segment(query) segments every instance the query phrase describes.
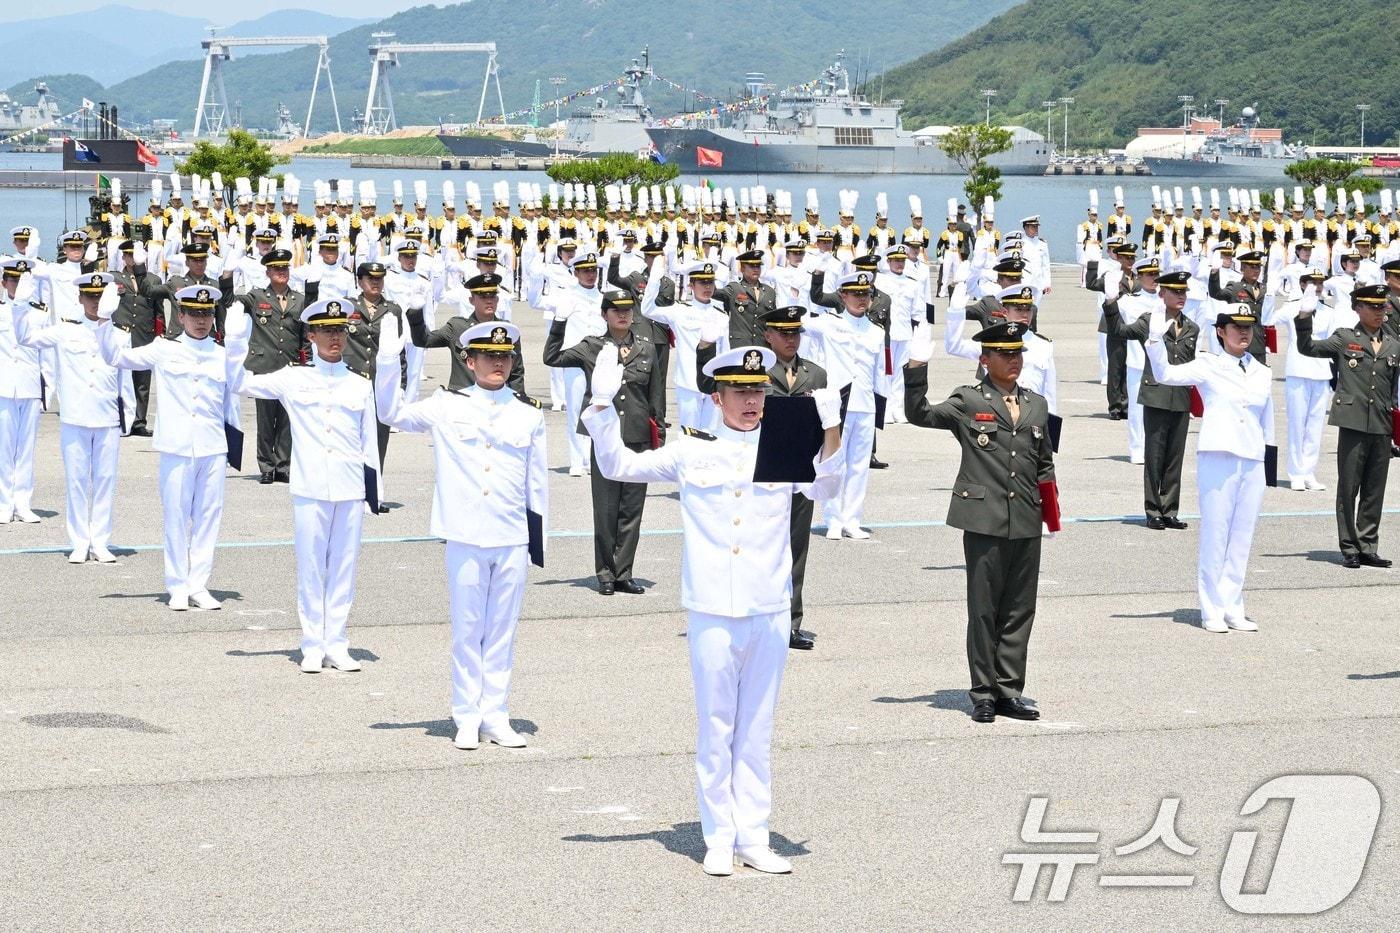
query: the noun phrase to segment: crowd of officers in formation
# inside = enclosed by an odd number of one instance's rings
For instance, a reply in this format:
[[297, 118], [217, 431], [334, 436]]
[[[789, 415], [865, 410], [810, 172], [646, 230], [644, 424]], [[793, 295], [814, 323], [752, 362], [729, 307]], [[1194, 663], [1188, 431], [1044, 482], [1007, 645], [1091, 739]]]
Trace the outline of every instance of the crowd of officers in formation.
[[[868, 229], [855, 224], [859, 192], [842, 190], [833, 224], [809, 189], [800, 219], [787, 190], [565, 186], [494, 185], [487, 213], [477, 186], [443, 183], [440, 213], [430, 212], [426, 182], [395, 186], [387, 213], [372, 182], [318, 182], [304, 206], [300, 180], [236, 182], [228, 205], [222, 178], [191, 179], [188, 205], [178, 176], [155, 182], [146, 214], [134, 217], [120, 191], [87, 229], [63, 233], [55, 263], [41, 259], [38, 230], [15, 227], [0, 306], [0, 520], [32, 521], [33, 447], [40, 408], [58, 402], [71, 563], [115, 561], [109, 546], [120, 434], [146, 434], [151, 381], [160, 400], [152, 445], [160, 452], [166, 583], [172, 610], [219, 608], [209, 590], [227, 463], [241, 465], [240, 397], [256, 398], [256, 465], [261, 483], [291, 486], [303, 671], [358, 670], [347, 635], [363, 516], [387, 510], [385, 458], [395, 430], [431, 433], [436, 473], [430, 531], [445, 540], [452, 638], [451, 701], [458, 748], [526, 743], [509, 724], [507, 698], [527, 564], [544, 562], [548, 502], [544, 407], [568, 411], [568, 474], [591, 482], [598, 594], [643, 594], [633, 571], [648, 483], [676, 482], [683, 514], [682, 583], [698, 715], [697, 782], [709, 873], [728, 874], [736, 860], [768, 872], [791, 868], [768, 848], [771, 722], [786, 651], [816, 644], [802, 624], [803, 568], [819, 501], [827, 539], [869, 539], [862, 515], [880, 427], [899, 422], [950, 431], [963, 450], [947, 523], [963, 531], [968, 581], [968, 656], [974, 721], [1040, 716], [1022, 697], [1043, 537], [1060, 527], [1053, 458], [1060, 430], [1053, 349], [1037, 311], [1051, 287], [1049, 251], [1034, 215], [1003, 235], [989, 199], [973, 219], [952, 199], [940, 230], [925, 227], [920, 198], [910, 197], [908, 225], [897, 229], [881, 192]], [[1296, 489], [1312, 489], [1328, 381], [1336, 383], [1331, 420], [1340, 427], [1338, 519], [1346, 565], [1389, 565], [1376, 551], [1400, 348], [1400, 231], [1390, 215], [1303, 219], [1298, 191], [1292, 214], [1260, 221], [1257, 194], [1233, 191], [1227, 217], [1196, 193], [1194, 217], [1165, 190], [1138, 231], [1117, 191], [1113, 213], [1100, 222], [1095, 194], [1076, 243], [1085, 283], [1102, 307], [1101, 361], [1111, 417], [1128, 419], [1131, 459], [1144, 465], [1147, 526], [1175, 529], [1188, 416], [1194, 405], [1204, 417], [1197, 450], [1202, 520], [1198, 587], [1205, 629], [1255, 630], [1242, 608], [1244, 571], [1273, 438], [1269, 327], [1288, 327], [1289, 474]], [[791, 397], [822, 431], [792, 477], [755, 479], [765, 399]], [[969, 379], [938, 405], [926, 400], [936, 299], [946, 301], [943, 352], [967, 362]], [[451, 354], [448, 386], [422, 393], [424, 353], [440, 347]], [[527, 352], [511, 317], [534, 310], [548, 322], [544, 347]], [[548, 402], [526, 395], [523, 372], [538, 360], [550, 370]]]

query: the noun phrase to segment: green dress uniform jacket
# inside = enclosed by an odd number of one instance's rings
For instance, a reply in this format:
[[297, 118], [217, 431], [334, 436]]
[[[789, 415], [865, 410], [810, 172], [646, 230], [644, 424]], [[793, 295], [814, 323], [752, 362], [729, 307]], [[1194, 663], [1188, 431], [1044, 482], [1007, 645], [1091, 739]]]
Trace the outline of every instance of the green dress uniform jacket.
[[[1191, 398], [1189, 386], [1176, 387], [1160, 385], [1153, 376], [1150, 360], [1144, 366], [1138, 401], [1142, 406], [1177, 412], [1189, 412]], [[1199, 327], [1183, 314], [1177, 320], [1175, 330], [1170, 329], [1163, 339], [1170, 363], [1175, 366], [1195, 359]], [[1150, 316], [1145, 314], [1130, 323], [1123, 320], [1117, 300], [1104, 303], [1104, 319], [1109, 329], [1108, 334], [1124, 340], [1135, 340], [1144, 344], [1148, 337]]]
[[[458, 315], [450, 318], [441, 326], [431, 331], [427, 330], [422, 309], [408, 309], [405, 313], [412, 345], [425, 349], [447, 347], [451, 352], [451, 363], [448, 390], [458, 390], [474, 385], [476, 381], [475, 376], [466, 363], [465, 352], [460, 344], [460, 336], [476, 324], [484, 322]], [[523, 354], [519, 340], [514, 345], [512, 368], [506, 384], [517, 394], [525, 394]]]
[[749, 284], [741, 280], [734, 280], [715, 292], [714, 297], [729, 317], [729, 347], [734, 348], [744, 346], [765, 346], [764, 332], [766, 326], [761, 316], [776, 308], [776, 293], [771, 286], [761, 283]]
[[404, 315], [400, 306], [394, 302], [386, 300], [371, 308], [361, 293], [355, 297], [348, 325], [348, 333], [343, 358], [349, 368], [372, 378], [375, 371], [375, 362], [383, 319], [388, 313], [395, 316], [400, 329], [404, 328]]
[[[1208, 292], [1211, 298], [1231, 304], [1248, 304], [1257, 318], [1262, 323], [1265, 291], [1262, 279], [1250, 284], [1241, 279], [1231, 281], [1227, 286], [1221, 287], [1221, 269], [1211, 271], [1208, 281]], [[1258, 324], [1254, 329], [1248, 352], [1258, 361], [1262, 363], [1266, 362], [1267, 346], [1264, 327]]]
[[251, 321], [248, 354], [244, 367], [251, 373], [264, 374], [276, 371], [288, 364], [308, 358], [305, 330], [300, 318], [306, 305], [303, 293], [290, 289], [286, 292], [286, 305], [284, 310], [275, 293], [265, 287], [252, 290], [240, 298]]

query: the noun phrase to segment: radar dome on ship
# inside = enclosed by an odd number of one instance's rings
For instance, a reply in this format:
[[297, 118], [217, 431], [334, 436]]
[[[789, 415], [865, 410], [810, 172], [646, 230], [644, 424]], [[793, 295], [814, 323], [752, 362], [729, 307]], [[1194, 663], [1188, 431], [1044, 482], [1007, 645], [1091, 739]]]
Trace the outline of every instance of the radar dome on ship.
[[1254, 108], [1246, 106], [1242, 111], [1242, 116], [1246, 118], [1252, 118], [1256, 116], [1256, 112]]

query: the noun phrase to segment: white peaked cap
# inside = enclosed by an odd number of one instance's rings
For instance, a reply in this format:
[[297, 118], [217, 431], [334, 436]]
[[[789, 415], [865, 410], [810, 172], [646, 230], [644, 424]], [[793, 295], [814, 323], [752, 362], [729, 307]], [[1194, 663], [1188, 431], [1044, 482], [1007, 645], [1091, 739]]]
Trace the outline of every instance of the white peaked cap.
[[1097, 190], [1091, 188], [1088, 193], [1089, 195], [1089, 206], [1091, 210], [1097, 212], [1099, 204], [1099, 199]]
[[401, 180], [395, 179], [392, 184], [393, 197], [395, 201], [401, 201], [403, 197], [403, 184]]
[[957, 217], [957, 198], [947, 198], [947, 220], [950, 222], [955, 222]]
[[1318, 210], [1325, 210], [1327, 201], [1327, 187], [1320, 185], [1314, 189], [1314, 207]]
[[1392, 213], [1394, 205], [1393, 194], [1392, 190], [1388, 188], [1382, 188], [1379, 195], [1381, 207], [1381, 213], [1387, 214]]
[[990, 194], [984, 197], [982, 216], [983, 220], [993, 219], [995, 212], [995, 200]]
[[1299, 185], [1294, 187], [1293, 196], [1293, 204], [1296, 209], [1302, 209], [1305, 201], [1305, 195], [1303, 186]]
[[881, 191], [876, 194], [876, 217], [888, 217], [888, 202], [886, 193]]
[[180, 195], [181, 191], [181, 179], [178, 172], [170, 172], [171, 188], [171, 192], [172, 196]]
[[805, 195], [805, 203], [807, 211], [815, 212], [819, 210], [819, 199], [815, 188], [807, 188]]
[[413, 181], [415, 200], [416, 206], [425, 207], [427, 203], [428, 189], [427, 181], [422, 179]]
[[1123, 195], [1123, 190], [1121, 186], [1114, 186], [1114, 199], [1115, 207], [1120, 206], [1125, 206]]
[[447, 180], [442, 183], [442, 200], [444, 205], [456, 207], [456, 193], [454, 181]]
[[919, 196], [912, 194], [908, 196], [909, 209], [911, 218], [917, 216], [922, 218], [922, 204]]
[[1283, 211], [1286, 205], [1285, 200], [1285, 191], [1283, 187], [1277, 187], [1274, 192], [1273, 211], [1278, 212]]
[[1175, 186], [1173, 190], [1174, 192], [1174, 199], [1173, 203], [1178, 207], [1184, 207], [1183, 189], [1179, 186]]
[[1220, 198], [1218, 189], [1212, 188], [1209, 193], [1210, 195], [1210, 207], [1215, 210], [1220, 209]]
[[158, 203], [162, 198], [163, 192], [163, 180], [158, 177], [151, 179], [151, 200]]
[[1356, 210], [1361, 211], [1365, 211], [1365, 204], [1364, 197], [1361, 191], [1357, 190], [1353, 190], [1353, 203]]
[[1192, 186], [1191, 191], [1193, 209], [1200, 209], [1202, 206], [1202, 196], [1200, 186]]

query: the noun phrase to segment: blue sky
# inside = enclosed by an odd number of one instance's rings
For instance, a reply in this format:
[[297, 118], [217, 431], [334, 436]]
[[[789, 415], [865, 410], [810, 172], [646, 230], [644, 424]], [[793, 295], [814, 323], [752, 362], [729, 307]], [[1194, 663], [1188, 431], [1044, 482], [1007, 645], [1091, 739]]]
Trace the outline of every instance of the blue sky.
[[[105, 6], [114, 5], [162, 11], [188, 17], [213, 14], [213, 8], [203, 8], [186, 0], [47, 0], [41, 5], [14, 3], [0, 3], [0, 22], [41, 18], [96, 9]], [[309, 9], [340, 16], [366, 18], [381, 18], [414, 6], [431, 5], [427, 0], [240, 0], [236, 5], [239, 20], [253, 19], [272, 11], [287, 8]], [[434, 5], [446, 5], [452, 0], [438, 0]], [[227, 18], [228, 12], [220, 14]]]

